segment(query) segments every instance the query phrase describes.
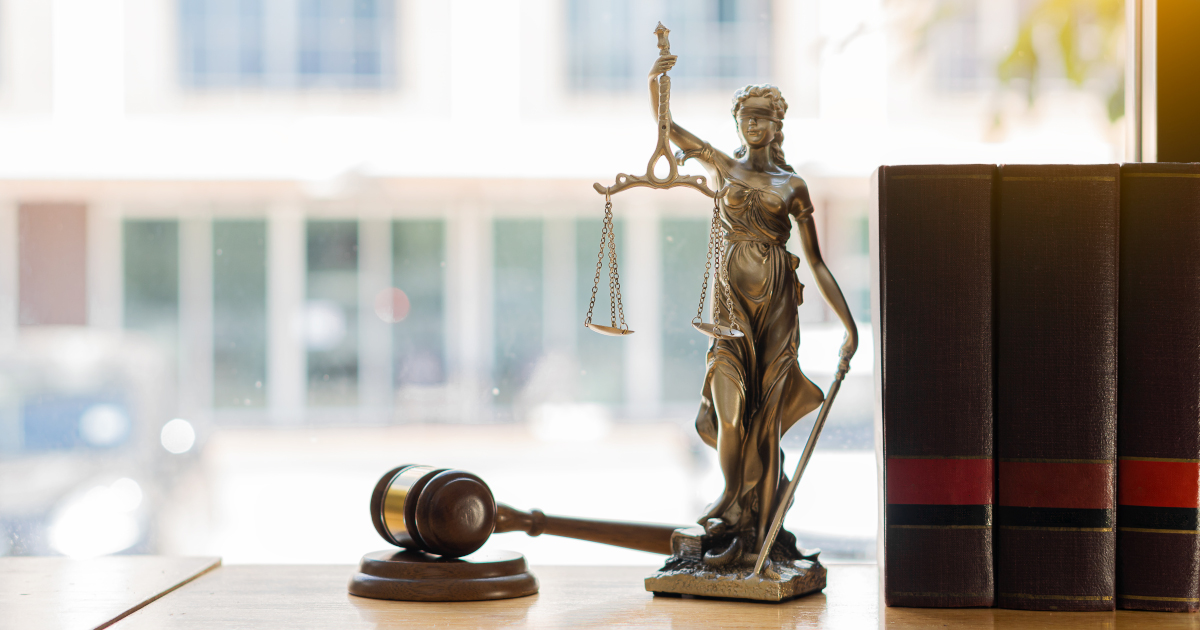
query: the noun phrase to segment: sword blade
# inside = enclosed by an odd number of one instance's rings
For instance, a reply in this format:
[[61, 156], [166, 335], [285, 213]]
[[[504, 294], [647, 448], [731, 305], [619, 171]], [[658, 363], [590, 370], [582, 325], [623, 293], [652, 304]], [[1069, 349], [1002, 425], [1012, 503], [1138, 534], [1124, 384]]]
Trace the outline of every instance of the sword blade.
[[801, 456], [794, 474], [789, 483], [782, 501], [776, 508], [769, 532], [760, 549], [754, 571], [752, 575], [759, 575], [765, 565], [769, 550], [775, 541], [790, 502], [815, 448], [816, 443], [825, 423], [832, 404], [838, 392], [845, 373], [839, 369], [830, 387]]

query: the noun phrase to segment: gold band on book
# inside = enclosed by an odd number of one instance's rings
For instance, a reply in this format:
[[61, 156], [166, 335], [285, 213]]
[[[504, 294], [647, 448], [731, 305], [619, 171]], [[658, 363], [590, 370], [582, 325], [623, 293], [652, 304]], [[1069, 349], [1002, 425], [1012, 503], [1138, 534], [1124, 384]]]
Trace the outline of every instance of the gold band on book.
[[895, 525], [889, 524], [888, 529], [933, 529], [937, 530], [954, 529], [992, 529], [991, 525]]
[[1109, 601], [1113, 600], [1113, 596], [1080, 596], [1058, 595], [1024, 594], [1026, 593], [998, 593], [997, 597], [1008, 597], [1024, 599], [1039, 599], [1054, 600], [1077, 601]]
[[957, 179], [984, 180], [991, 180], [992, 174], [971, 174], [955, 175], [945, 174], [943, 175], [890, 175], [888, 179], [897, 180], [934, 180]]
[[1084, 464], [1111, 464], [1116, 462], [1112, 459], [1059, 459], [1037, 458], [999, 458], [1000, 463], [1061, 463]]
[[1118, 458], [1121, 461], [1138, 461], [1157, 462], [1180, 463], [1200, 463], [1200, 459], [1174, 458], [1137, 457], [1129, 456], [1122, 456]]
[[1200, 534], [1200, 530], [1186, 530], [1164, 529], [1143, 528], [1125, 527], [1118, 527], [1116, 531], [1129, 532], [1158, 533], [1195, 535]]
[[1117, 177], [1107, 176], [1013, 176], [1003, 176], [1002, 181], [1086, 181], [1115, 182]]
[[1200, 602], [1200, 598], [1169, 597], [1153, 596], [1142, 596], [1117, 594], [1117, 598], [1122, 599], [1131, 599], [1157, 601], [1185, 602], [1189, 602], [1193, 603]]
[[999, 525], [999, 529], [1039, 531], [1064, 531], [1087, 532], [1113, 532], [1114, 528], [1084, 528], [1062, 527], [1049, 527], [1027, 526]]
[[990, 591], [986, 592], [910, 592], [888, 591], [888, 595], [897, 596], [922, 597], [990, 597], [994, 594]]
[[894, 455], [888, 454], [885, 459], [918, 459], [941, 460], [990, 460], [994, 458], [990, 455], [945, 456], [909, 455]]
[[1200, 174], [1192, 173], [1122, 173], [1122, 177], [1155, 178], [1200, 178]]

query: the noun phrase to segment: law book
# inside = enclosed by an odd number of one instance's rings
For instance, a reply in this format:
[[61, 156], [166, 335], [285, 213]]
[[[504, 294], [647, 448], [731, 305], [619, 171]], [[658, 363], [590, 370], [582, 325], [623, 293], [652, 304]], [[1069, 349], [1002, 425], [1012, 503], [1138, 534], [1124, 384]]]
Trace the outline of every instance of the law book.
[[1126, 164], [1121, 167], [1118, 465], [1117, 550], [1117, 606], [1128, 609], [1196, 612], [1200, 607], [1200, 368], [1200, 164]]
[[993, 199], [997, 167], [992, 165], [881, 166], [876, 173], [872, 215], [873, 303], [877, 325], [876, 418], [882, 475], [882, 565], [885, 603], [890, 606], [939, 607], [991, 606], [993, 602], [993, 278]]
[[996, 606], [1015, 609], [1101, 611], [1115, 608], [1115, 530], [1119, 169], [1117, 165], [1001, 165], [1000, 170], [998, 220], [996, 444], [997, 486], [995, 525]]

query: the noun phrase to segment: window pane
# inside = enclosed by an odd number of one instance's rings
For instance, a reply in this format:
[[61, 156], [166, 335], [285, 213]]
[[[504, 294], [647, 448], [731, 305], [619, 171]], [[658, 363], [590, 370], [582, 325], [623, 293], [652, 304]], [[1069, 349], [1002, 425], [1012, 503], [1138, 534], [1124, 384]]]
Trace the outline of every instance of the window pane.
[[[707, 338], [692, 327], [691, 322], [695, 316], [700, 294], [708, 242], [708, 222], [696, 219], [667, 219], [662, 222], [663, 288], [663, 395], [666, 402], [698, 402], [706, 367]], [[708, 306], [711, 302], [712, 282], [710, 278], [709, 299], [702, 314], [706, 322], [711, 318]]]
[[[624, 399], [624, 360], [625, 340], [619, 337], [608, 337], [578, 326], [577, 341], [578, 359], [583, 371], [580, 380], [579, 400], [591, 402], [618, 403]], [[591, 298], [602, 231], [602, 220], [587, 219], [576, 222], [576, 273], [577, 301], [581, 313], [585, 314]], [[606, 250], [604, 267], [600, 272], [593, 313], [593, 323], [610, 325], [610, 290], [608, 278], [608, 255]], [[623, 222], [615, 221], [617, 249], [619, 254], [623, 251]]]
[[973, 1], [950, 0], [943, 3], [939, 10], [942, 14], [942, 19], [933, 24], [928, 35], [930, 49], [933, 57], [934, 83], [937, 89], [949, 92], [967, 92], [977, 90], [985, 86], [993, 70], [980, 53], [980, 16], [978, 3]]
[[178, 7], [181, 81], [191, 88], [260, 88], [264, 87], [387, 88], [394, 84], [394, 43], [395, 17], [393, 0], [180, 0]]
[[397, 386], [438, 384], [445, 382], [445, 229], [443, 220], [431, 220], [425, 221], [406, 220], [393, 222], [393, 285], [407, 295], [411, 307], [407, 316], [393, 327], [394, 371]]
[[264, 20], [262, 0], [241, 0], [238, 7], [238, 37], [237, 72], [244, 84], [260, 83], [264, 68]]
[[673, 29], [670, 35], [671, 52], [682, 60], [670, 74], [679, 81], [671, 87], [679, 90], [735, 89], [747, 84], [767, 81], [770, 69], [771, 21], [770, 0], [569, 0], [567, 7], [567, 70], [570, 87], [579, 90], [637, 90], [645, 88], [645, 77], [652, 59], [646, 56], [645, 44], [651, 35], [650, 28], [659, 20]]
[[150, 336], [169, 352], [174, 353], [178, 337], [179, 263], [178, 221], [173, 220], [126, 220], [123, 227], [124, 328], [140, 331]]
[[496, 389], [495, 400], [500, 403], [512, 403], [525, 384], [542, 353], [543, 335], [543, 277], [543, 228], [541, 219], [501, 219], [494, 222], [494, 318], [495, 368], [494, 381]]
[[184, 84], [190, 87], [235, 87], [258, 84], [261, 80], [264, 68], [263, 30], [263, 0], [180, 0], [179, 7], [181, 76]]
[[179, 0], [179, 19], [180, 71], [184, 84], [191, 86], [200, 86], [211, 71], [206, 59], [207, 43], [205, 32], [207, 21], [204, 0]]
[[357, 404], [358, 361], [358, 223], [353, 221], [310, 221], [307, 225], [307, 300], [305, 309], [308, 377], [308, 404], [318, 406], [330, 405], [337, 406]]
[[264, 407], [266, 399], [266, 222], [262, 221], [217, 220], [213, 222], [213, 314], [214, 404], [219, 407]]

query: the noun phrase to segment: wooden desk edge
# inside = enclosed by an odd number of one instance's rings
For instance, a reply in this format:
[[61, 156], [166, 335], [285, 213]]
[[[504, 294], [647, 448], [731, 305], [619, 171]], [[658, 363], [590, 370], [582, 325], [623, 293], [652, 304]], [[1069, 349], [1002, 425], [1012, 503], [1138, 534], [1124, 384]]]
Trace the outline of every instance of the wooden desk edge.
[[206, 567], [173, 585], [144, 600], [132, 607], [127, 609], [120, 614], [96, 627], [96, 630], [103, 630], [112, 626], [132, 614], [197, 579], [213, 571], [222, 565], [222, 558], [216, 556]]

